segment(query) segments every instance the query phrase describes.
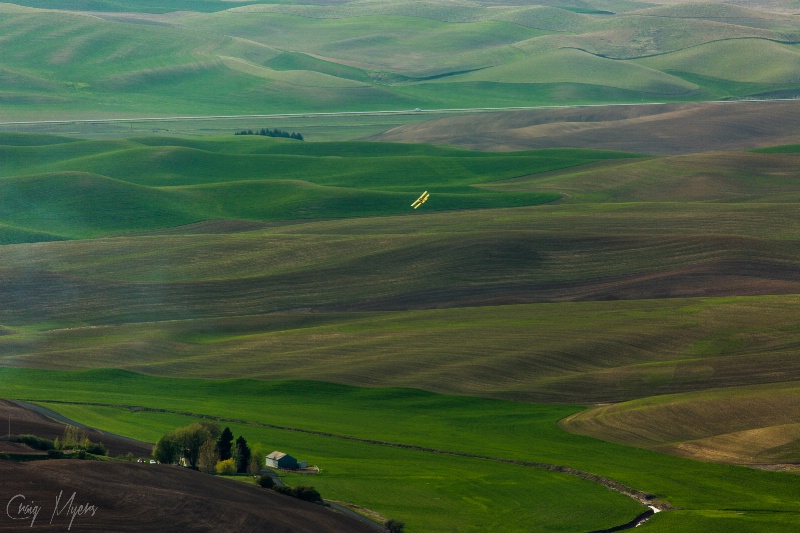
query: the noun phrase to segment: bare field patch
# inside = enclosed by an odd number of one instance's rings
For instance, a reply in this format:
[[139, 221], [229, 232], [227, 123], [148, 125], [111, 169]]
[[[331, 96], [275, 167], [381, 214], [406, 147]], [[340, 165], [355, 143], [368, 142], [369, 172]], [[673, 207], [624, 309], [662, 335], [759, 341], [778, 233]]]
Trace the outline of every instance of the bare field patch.
[[769, 385], [745, 386], [666, 396], [658, 396], [611, 405], [597, 407], [568, 417], [560, 424], [568, 431], [618, 443], [650, 449], [674, 455], [705, 461], [740, 464], [800, 463], [800, 426], [797, 422], [800, 411], [800, 386], [794, 381]]

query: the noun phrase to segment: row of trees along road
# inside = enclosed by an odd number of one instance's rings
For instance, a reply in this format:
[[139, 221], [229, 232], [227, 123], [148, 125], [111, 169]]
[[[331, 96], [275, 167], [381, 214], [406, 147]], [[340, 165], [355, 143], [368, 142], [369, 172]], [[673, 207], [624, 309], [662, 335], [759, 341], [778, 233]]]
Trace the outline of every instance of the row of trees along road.
[[301, 133], [294, 132], [290, 133], [287, 131], [281, 130], [276, 128], [271, 130], [267, 128], [263, 128], [259, 130], [254, 130], [250, 129], [246, 130], [242, 130], [235, 132], [235, 135], [258, 135], [272, 137], [278, 137], [295, 139], [300, 141], [305, 140]]
[[253, 454], [243, 435], [236, 438], [228, 427], [221, 429], [218, 424], [207, 422], [195, 422], [166, 434], [155, 444], [152, 454], [157, 461], [167, 464], [177, 463], [209, 473], [254, 473], [260, 469], [259, 453]]

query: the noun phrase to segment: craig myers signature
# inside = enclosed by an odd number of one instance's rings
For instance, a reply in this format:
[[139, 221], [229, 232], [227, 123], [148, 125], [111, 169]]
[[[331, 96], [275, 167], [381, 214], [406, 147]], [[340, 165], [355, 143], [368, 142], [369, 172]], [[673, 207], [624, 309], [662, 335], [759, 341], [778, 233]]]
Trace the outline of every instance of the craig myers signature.
[[[69, 523], [68, 530], [70, 530], [76, 517], [94, 516], [99, 507], [88, 503], [75, 505], [76, 492], [73, 492], [71, 496], [62, 504], [62, 500], [65, 492], [61, 490], [55, 500], [55, 504], [50, 519], [51, 526], [57, 518], [64, 515], [64, 519], [69, 518]], [[24, 494], [15, 494], [8, 502], [5, 509], [7, 517], [12, 520], [23, 521], [30, 521], [29, 527], [33, 527], [44, 507], [33, 500], [28, 501]]]

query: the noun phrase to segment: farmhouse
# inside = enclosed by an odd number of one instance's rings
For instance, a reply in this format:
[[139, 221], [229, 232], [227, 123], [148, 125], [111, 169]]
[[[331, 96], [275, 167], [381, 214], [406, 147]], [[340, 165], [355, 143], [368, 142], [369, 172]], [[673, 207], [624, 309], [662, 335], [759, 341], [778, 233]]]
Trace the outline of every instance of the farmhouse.
[[306, 468], [306, 462], [299, 462], [293, 457], [285, 453], [279, 451], [275, 451], [266, 456], [266, 465], [267, 467], [291, 470], [295, 470], [299, 468]]

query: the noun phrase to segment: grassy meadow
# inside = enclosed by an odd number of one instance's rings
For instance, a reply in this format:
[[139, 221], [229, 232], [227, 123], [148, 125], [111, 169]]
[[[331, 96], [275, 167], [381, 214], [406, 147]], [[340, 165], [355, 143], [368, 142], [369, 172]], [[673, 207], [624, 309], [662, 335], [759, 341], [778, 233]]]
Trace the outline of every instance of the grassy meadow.
[[[178, 413], [186, 411], [229, 419], [221, 422], [256, 446], [288, 450], [322, 469], [322, 475], [312, 477], [285, 475], [287, 484], [312, 483], [328, 498], [359, 503], [388, 516], [397, 516], [419, 531], [501, 529], [505, 531], [573, 531], [604, 527], [629, 520], [641, 507], [627, 498], [579, 478], [531, 467], [352, 440], [369, 439], [469, 454], [568, 466], [611, 478], [638, 489], [649, 491], [680, 508], [653, 519], [647, 526], [654, 531], [710, 526], [714, 532], [721, 522], [732, 520], [745, 531], [757, 531], [749, 523], [755, 522], [766, 531], [780, 531], [800, 513], [800, 498], [794, 476], [687, 460], [563, 433], [556, 422], [579, 408], [572, 406], [541, 405], [432, 394], [412, 389], [358, 388], [312, 382], [281, 381], [169, 379], [117, 371], [67, 372], [3, 369], [0, 374], [10, 397], [73, 402], [103, 400], [109, 404], [162, 408], [166, 405], [171, 412], [150, 412], [139, 409], [44, 402], [73, 419], [133, 437], [152, 441], [167, 430], [198, 418]], [[328, 436], [295, 430], [331, 432]], [[258, 426], [266, 423], [286, 429]]]

